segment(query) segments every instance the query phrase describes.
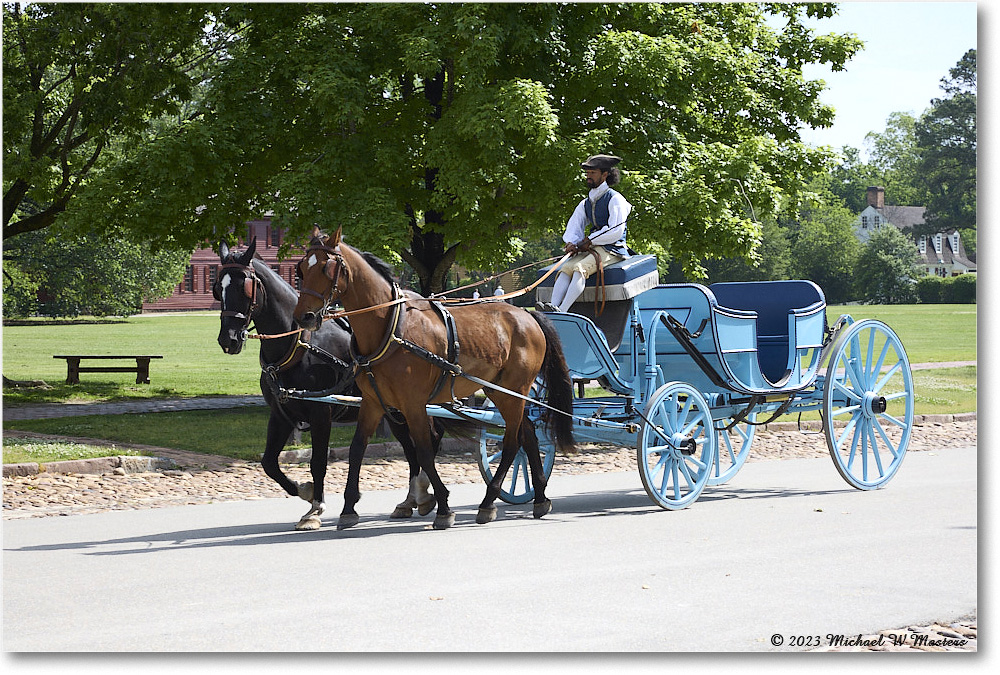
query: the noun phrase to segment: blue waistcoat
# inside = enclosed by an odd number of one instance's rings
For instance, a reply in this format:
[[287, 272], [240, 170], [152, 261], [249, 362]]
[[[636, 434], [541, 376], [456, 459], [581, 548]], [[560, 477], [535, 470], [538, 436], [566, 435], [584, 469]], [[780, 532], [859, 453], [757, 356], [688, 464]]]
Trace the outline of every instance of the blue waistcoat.
[[[610, 189], [593, 204], [589, 198], [585, 199], [585, 214], [590, 227], [588, 235], [601, 230], [609, 225], [609, 205], [612, 198], [617, 193]], [[626, 244], [627, 224], [620, 239], [613, 244], [603, 245], [609, 251], [627, 258], [630, 257]]]

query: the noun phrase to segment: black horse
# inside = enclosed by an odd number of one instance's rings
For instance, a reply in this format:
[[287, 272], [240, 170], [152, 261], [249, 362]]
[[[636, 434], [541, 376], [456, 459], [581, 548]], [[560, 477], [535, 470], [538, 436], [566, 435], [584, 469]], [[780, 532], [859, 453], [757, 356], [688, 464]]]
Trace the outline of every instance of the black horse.
[[[324, 481], [327, 467], [329, 438], [333, 422], [356, 422], [359, 408], [283, 397], [280, 390], [322, 391], [359, 397], [350, 360], [351, 327], [343, 319], [325, 322], [319, 330], [298, 332], [292, 316], [298, 297], [296, 290], [255, 256], [255, 238], [241, 255], [231, 251], [224, 243], [220, 244], [221, 268], [212, 292], [221, 303], [221, 325], [218, 341], [224, 353], [239, 354], [245, 345], [252, 322], [259, 334], [279, 336], [272, 339], [263, 339], [260, 350], [261, 390], [270, 410], [265, 450], [262, 460], [263, 470], [289, 494], [311, 502], [311, 507], [295, 526], [296, 530], [315, 530], [321, 526], [320, 516], [324, 510]], [[406, 500], [397, 506], [391, 517], [402, 518], [411, 516], [414, 508], [423, 516], [434, 508], [435, 498], [426, 490], [430, 483], [420, 470], [407, 426], [386, 417], [390, 429], [402, 446], [410, 467], [410, 489]], [[288, 478], [280, 469], [278, 456], [296, 429], [310, 429], [312, 443], [311, 482], [299, 484]], [[445, 428], [460, 427], [434, 419], [431, 430], [436, 452]]]

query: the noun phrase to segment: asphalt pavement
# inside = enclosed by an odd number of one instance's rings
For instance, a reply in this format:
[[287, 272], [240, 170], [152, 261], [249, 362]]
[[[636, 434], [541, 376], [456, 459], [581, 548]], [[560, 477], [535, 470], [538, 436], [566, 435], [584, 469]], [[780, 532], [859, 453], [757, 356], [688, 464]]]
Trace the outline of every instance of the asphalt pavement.
[[798, 651], [797, 637], [851, 636], [965, 616], [977, 610], [978, 578], [977, 449], [951, 447], [911, 454], [885, 489], [866, 492], [850, 489], [827, 458], [748, 463], [730, 484], [707, 489], [699, 501], [684, 511], [666, 512], [649, 502], [636, 472], [560, 476], [549, 488], [555, 510], [542, 520], [532, 519], [530, 506], [500, 506], [500, 520], [482, 527], [474, 522], [482, 484], [454, 485], [451, 502], [458, 514], [456, 526], [445, 532], [428, 529], [430, 518], [391, 522], [386, 516], [403, 495], [394, 491], [366, 493], [358, 506], [362, 524], [345, 532], [334, 529], [340, 500], [330, 504], [319, 532], [294, 532], [290, 526], [302, 513], [300, 499], [272, 499], [3, 522], [3, 646], [5, 651], [170, 651], [219, 652], [267, 651], [682, 652]]

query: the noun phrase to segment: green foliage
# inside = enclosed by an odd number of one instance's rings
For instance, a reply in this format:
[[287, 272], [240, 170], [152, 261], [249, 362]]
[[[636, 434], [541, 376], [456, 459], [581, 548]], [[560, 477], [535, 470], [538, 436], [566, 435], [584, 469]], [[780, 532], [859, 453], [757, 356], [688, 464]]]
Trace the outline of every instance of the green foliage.
[[[164, 251], [154, 255], [148, 242], [132, 242], [125, 234], [111, 233], [56, 237], [59, 226], [43, 232], [29, 232], [5, 244], [5, 267], [31, 271], [26, 283], [17, 284], [12, 303], [4, 302], [3, 311], [5, 319], [37, 314], [54, 317], [74, 317], [84, 314], [96, 316], [126, 316], [140, 312], [142, 302], [169, 296], [175, 285], [181, 278], [190, 253], [186, 251]], [[33, 286], [37, 291], [32, 297], [27, 294]]]
[[915, 290], [920, 302], [924, 304], [942, 303], [942, 289], [946, 282], [944, 278], [933, 275], [927, 275], [919, 278], [916, 283]]
[[860, 246], [852, 228], [856, 216], [827, 196], [823, 199], [804, 204], [800, 210], [799, 221], [790, 225], [791, 255], [789, 274], [791, 278], [812, 280], [824, 290], [828, 303], [840, 303], [854, 299], [853, 279]]
[[180, 102], [191, 98], [191, 68], [200, 59], [195, 50], [208, 41], [209, 12], [197, 5], [125, 3], [3, 3], [3, 139], [4, 239], [51, 226], [86, 183], [92, 171], [100, 170], [103, 152], [113, 145], [131, 142], [145, 131], [151, 118], [178, 113]]
[[973, 274], [964, 274], [955, 277], [945, 278], [934, 276], [927, 276], [919, 278], [916, 285], [916, 290], [921, 303], [971, 304], [976, 303], [976, 296], [977, 276]]
[[[920, 171], [921, 154], [917, 145], [915, 131], [916, 119], [907, 113], [895, 112], [890, 115], [887, 121], [885, 130], [881, 133], [871, 132], [866, 137], [870, 158], [869, 165], [873, 169], [872, 182], [868, 185], [884, 187], [887, 205], [924, 205], [927, 201], [927, 195]], [[865, 196], [866, 185], [859, 193], [863, 200]], [[858, 212], [864, 209], [866, 202]]]
[[2, 308], [4, 318], [22, 318], [37, 312], [38, 292], [43, 276], [35, 271], [28, 271], [16, 262], [7, 257], [3, 259], [3, 270], [4, 280], [3, 285]]
[[868, 303], [877, 304], [906, 304], [915, 302], [917, 298], [915, 283], [920, 274], [918, 266], [919, 255], [912, 241], [895, 227], [885, 226], [873, 232], [857, 259], [855, 277], [856, 293], [858, 298]]
[[931, 106], [915, 126], [916, 140], [921, 152], [920, 172], [927, 185], [930, 197], [927, 203], [926, 225], [919, 229], [918, 234], [939, 232], [954, 229], [975, 229], [977, 209], [977, 49], [970, 49], [942, 81], [945, 97], [931, 101]]
[[942, 286], [941, 293], [941, 301], [945, 303], [960, 303], [967, 304], [976, 303], [977, 276], [974, 274], [963, 274], [958, 276], [949, 278], [946, 283]]
[[[733, 3], [677, 4], [332, 3], [291, 5], [245, 4], [219, 10], [219, 24], [240, 30], [205, 83], [195, 113], [179, 124], [147, 138], [100, 180], [75, 219], [102, 203], [113, 223], [146, 229], [159, 239], [189, 248], [238, 226], [256, 211], [273, 210], [276, 223], [303, 238], [316, 223], [329, 230], [344, 224], [348, 242], [413, 267], [425, 292], [441, 290], [445, 272], [455, 261], [471, 269], [512, 262], [519, 244], [560, 232], [583, 191], [579, 162], [590, 153], [613, 152], [625, 158], [622, 190], [636, 206], [629, 239], [636, 250], [661, 248], [697, 277], [704, 260], [725, 255], [752, 259], [761, 234], [750, 213], [763, 220], [830, 158], [828, 153], [800, 143], [799, 128], [829, 126], [834, 112], [818, 100], [823, 83], [802, 78], [804, 63], [827, 63], [839, 70], [861, 45], [855, 37], [817, 34], [801, 25], [803, 16], [831, 16], [834, 6]], [[768, 13], [786, 22], [781, 31], [768, 26]]]

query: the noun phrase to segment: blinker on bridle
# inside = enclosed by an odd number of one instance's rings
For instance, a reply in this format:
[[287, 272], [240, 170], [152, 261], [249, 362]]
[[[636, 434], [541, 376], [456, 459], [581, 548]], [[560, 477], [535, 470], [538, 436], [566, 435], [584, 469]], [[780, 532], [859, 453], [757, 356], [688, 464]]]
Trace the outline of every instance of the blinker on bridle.
[[[251, 321], [258, 307], [258, 291], [259, 281], [252, 267], [238, 263], [228, 263], [221, 265], [221, 270], [231, 269], [240, 271], [244, 274], [243, 287], [243, 293], [250, 303], [246, 314], [233, 310], [224, 310], [220, 313], [223, 318], [229, 316], [245, 321], [243, 332], [244, 336], [248, 334]], [[213, 295], [217, 300], [222, 301], [221, 275], [213, 286]], [[261, 285], [261, 294], [264, 289]]]
[[327, 254], [327, 259], [323, 266], [323, 273], [331, 282], [327, 291], [323, 294], [304, 287], [299, 289], [300, 294], [306, 294], [317, 298], [322, 302], [321, 313], [325, 313], [326, 309], [331, 305], [335, 298], [340, 298], [347, 289], [341, 290], [339, 286], [341, 275], [345, 267], [342, 255], [337, 247], [331, 247], [323, 245], [317, 245], [309, 248], [296, 268], [296, 272], [300, 279], [304, 277], [301, 266], [313, 252], [322, 251]]

